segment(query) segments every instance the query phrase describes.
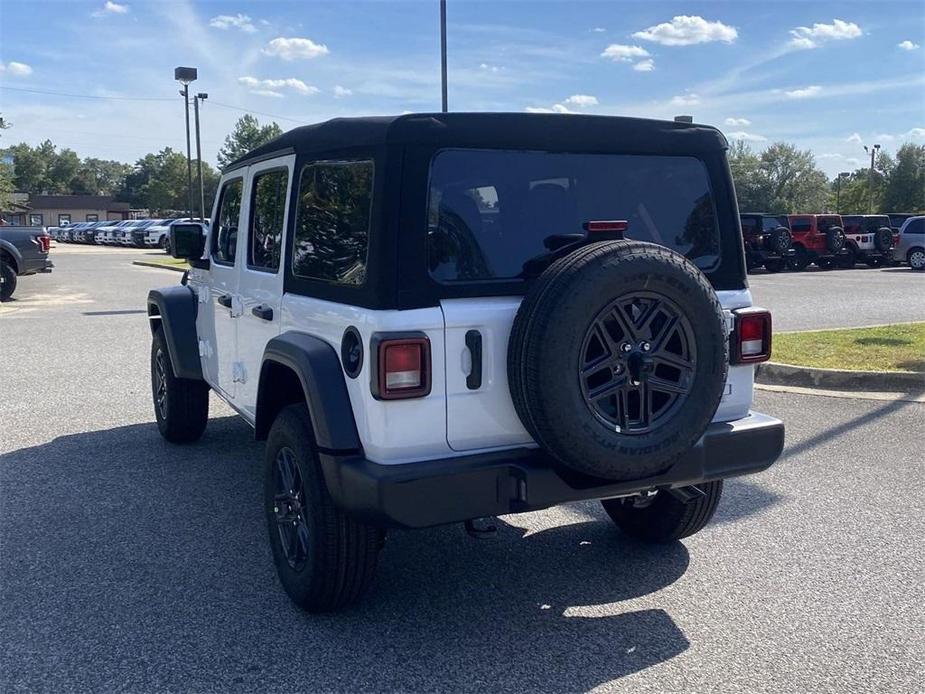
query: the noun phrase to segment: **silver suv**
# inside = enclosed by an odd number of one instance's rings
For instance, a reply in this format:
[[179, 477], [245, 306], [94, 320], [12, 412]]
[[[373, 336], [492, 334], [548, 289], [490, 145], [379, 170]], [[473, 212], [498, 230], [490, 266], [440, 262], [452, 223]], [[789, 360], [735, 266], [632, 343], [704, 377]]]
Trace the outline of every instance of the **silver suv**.
[[900, 229], [899, 240], [894, 256], [897, 260], [905, 260], [913, 270], [925, 270], [925, 216], [915, 216], [907, 219]]

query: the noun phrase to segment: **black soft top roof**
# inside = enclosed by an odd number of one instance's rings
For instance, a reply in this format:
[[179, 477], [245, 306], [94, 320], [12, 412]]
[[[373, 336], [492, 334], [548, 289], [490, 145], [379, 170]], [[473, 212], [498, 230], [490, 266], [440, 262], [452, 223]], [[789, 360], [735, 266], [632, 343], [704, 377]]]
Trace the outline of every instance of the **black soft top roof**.
[[461, 146], [495, 148], [522, 148], [639, 154], [698, 154], [726, 150], [727, 141], [720, 131], [710, 126], [672, 121], [610, 116], [513, 113], [433, 113], [374, 117], [340, 118], [296, 128], [253, 150], [226, 168], [230, 170], [277, 153], [311, 154], [353, 147], [369, 147], [387, 145]]

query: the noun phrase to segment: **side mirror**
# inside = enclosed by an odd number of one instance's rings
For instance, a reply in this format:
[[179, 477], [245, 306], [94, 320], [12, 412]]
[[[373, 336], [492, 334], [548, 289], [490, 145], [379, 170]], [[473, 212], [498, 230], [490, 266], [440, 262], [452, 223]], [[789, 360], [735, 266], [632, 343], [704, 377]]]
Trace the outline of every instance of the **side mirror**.
[[173, 258], [197, 261], [202, 258], [205, 247], [206, 230], [203, 225], [196, 223], [176, 223], [170, 226], [170, 252]]

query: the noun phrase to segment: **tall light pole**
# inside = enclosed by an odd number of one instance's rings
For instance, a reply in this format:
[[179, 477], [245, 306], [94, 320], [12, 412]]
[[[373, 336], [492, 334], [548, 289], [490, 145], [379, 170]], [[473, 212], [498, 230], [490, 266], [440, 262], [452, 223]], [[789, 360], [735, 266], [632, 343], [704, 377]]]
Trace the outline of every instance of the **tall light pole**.
[[185, 114], [187, 157], [188, 181], [188, 217], [192, 220], [193, 214], [193, 199], [192, 176], [191, 149], [189, 115], [189, 84], [197, 79], [198, 74], [196, 68], [186, 67], [177, 67], [175, 70], [175, 80], [181, 83], [184, 86], [180, 93], [184, 98], [185, 104]]
[[848, 172], [841, 172], [837, 174], [836, 185], [836, 208], [835, 210], [836, 214], [840, 214], [840, 193], [841, 181], [846, 178], [851, 174]]
[[866, 144], [864, 147], [865, 152], [870, 153], [870, 164], [868, 180], [869, 188], [868, 214], [872, 214], [873, 198], [873, 175], [876, 152], [880, 149], [881, 145], [879, 144], [875, 144], [870, 149]]
[[448, 111], [447, 65], [446, 14], [446, 0], [440, 0], [440, 21], [441, 43], [441, 73], [442, 95], [442, 112], [447, 113]]
[[204, 223], [204, 214], [205, 210], [204, 201], [204, 190], [202, 168], [200, 133], [199, 106], [199, 102], [208, 98], [208, 93], [197, 93], [194, 99], [195, 129], [198, 175], [198, 180], [200, 195], [200, 221]]

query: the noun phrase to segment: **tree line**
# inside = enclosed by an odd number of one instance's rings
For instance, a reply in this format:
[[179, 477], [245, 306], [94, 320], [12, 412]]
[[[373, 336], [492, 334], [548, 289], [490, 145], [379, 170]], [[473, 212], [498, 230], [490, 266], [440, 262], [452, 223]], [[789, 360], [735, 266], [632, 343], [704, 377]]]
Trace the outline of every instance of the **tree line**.
[[[7, 208], [13, 191], [34, 194], [73, 194], [110, 195], [119, 201], [127, 202], [134, 208], [149, 209], [152, 214], [159, 215], [185, 211], [188, 205], [187, 162], [185, 154], [170, 147], [145, 155], [132, 164], [90, 157], [81, 159], [76, 152], [68, 148], [57, 148], [50, 139], [35, 146], [21, 143], [0, 149], [0, 208]], [[249, 114], [239, 119], [226, 138], [218, 156], [218, 164], [221, 169], [258, 146], [283, 133], [277, 123], [261, 124]], [[220, 172], [204, 160], [202, 166], [207, 216], [220, 178]], [[197, 184], [197, 173], [194, 162], [193, 175], [195, 188]], [[193, 195], [198, 209], [199, 194], [196, 189]]]
[[[184, 154], [169, 147], [142, 157], [132, 164], [89, 157], [82, 159], [71, 149], [56, 147], [49, 139], [34, 147], [22, 143], [0, 150], [0, 160], [12, 161], [14, 165], [0, 164], [0, 207], [7, 206], [10, 192], [110, 195], [137, 208], [147, 208], [154, 214], [185, 211], [188, 203], [186, 159]], [[868, 209], [869, 169], [863, 167], [831, 180], [818, 167], [811, 151], [801, 150], [791, 143], [776, 142], [758, 153], [742, 140], [733, 142], [728, 153], [740, 210], [776, 213], [817, 212], [866, 213]], [[876, 157], [873, 174], [873, 212], [925, 211], [925, 146], [906, 142], [892, 155], [882, 150]], [[217, 157], [218, 168], [223, 168], [256, 147], [282, 134], [281, 128], [274, 122], [263, 124], [249, 114], [239, 119], [225, 139]], [[203, 178], [208, 211], [221, 174], [207, 162], [203, 162]], [[0, 130], [10, 125], [0, 120]]]
[[817, 166], [812, 152], [784, 142], [775, 143], [758, 153], [742, 140], [733, 142], [729, 152], [729, 162], [735, 185], [740, 210], [781, 214], [792, 213], [836, 212], [846, 214], [864, 214], [868, 212], [870, 191], [873, 187], [871, 212], [920, 212], [925, 210], [925, 145], [904, 144], [892, 155], [882, 150], [876, 157], [872, 177], [867, 166], [830, 180]]

